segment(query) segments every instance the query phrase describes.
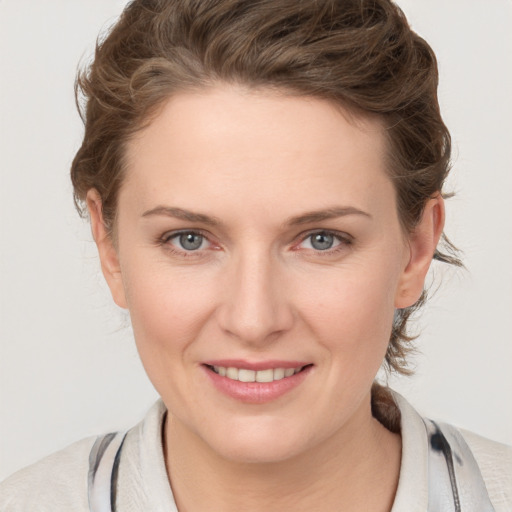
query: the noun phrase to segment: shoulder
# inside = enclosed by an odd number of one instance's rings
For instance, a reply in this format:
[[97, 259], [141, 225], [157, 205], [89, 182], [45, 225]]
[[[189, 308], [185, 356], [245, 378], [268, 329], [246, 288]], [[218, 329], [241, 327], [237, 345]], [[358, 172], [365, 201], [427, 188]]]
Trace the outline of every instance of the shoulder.
[[72, 510], [78, 512], [89, 510], [87, 494], [87, 478], [89, 466], [89, 454], [97, 437], [90, 437], [77, 442], [64, 449], [44, 458], [38, 462], [15, 473], [0, 484], [0, 511], [5, 512], [14, 512], [30, 510], [36, 510], [40, 512], [53, 512]]
[[512, 510], [512, 447], [485, 438], [471, 432], [460, 429], [461, 434], [470, 448], [478, 464], [487, 488], [491, 500], [497, 512], [503, 512]]
[[[89, 472], [93, 476], [100, 473], [101, 465], [100, 460], [112, 460], [112, 455], [116, 456], [121, 442], [123, 446], [120, 468], [120, 480], [127, 483], [128, 495], [139, 499], [141, 492], [138, 480], [141, 470], [141, 452], [147, 458], [147, 451], [154, 455], [143, 467], [145, 472], [154, 476], [155, 466], [160, 464], [161, 480], [167, 487], [166, 491], [170, 493], [161, 445], [161, 427], [166, 408], [160, 399], [150, 409], [142, 421], [126, 432], [121, 432], [89, 437], [73, 444], [15, 473], [0, 483], [0, 512], [36, 511], [41, 512], [89, 512]], [[139, 510], [155, 510], [155, 507], [143, 507]]]
[[[398, 409], [402, 442], [402, 465], [396, 503], [392, 511], [405, 510], [426, 510], [429, 492], [429, 442], [426, 424], [431, 422], [422, 417], [398, 392], [387, 389]], [[456, 443], [452, 447], [460, 447], [457, 442], [457, 437], [461, 439], [469, 449], [471, 458], [481, 476], [490, 499], [496, 512], [512, 512], [512, 447], [490, 440], [468, 431], [443, 423], [439, 423], [444, 433], [457, 432], [457, 436], [449, 438]], [[393, 414], [397, 414], [396, 409]]]

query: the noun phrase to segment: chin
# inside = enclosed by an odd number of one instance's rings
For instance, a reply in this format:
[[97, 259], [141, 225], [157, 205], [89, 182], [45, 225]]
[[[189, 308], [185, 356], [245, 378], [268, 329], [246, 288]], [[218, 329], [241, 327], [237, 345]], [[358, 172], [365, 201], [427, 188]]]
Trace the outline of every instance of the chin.
[[289, 429], [283, 428], [282, 421], [280, 425], [273, 425], [274, 428], [264, 422], [253, 422], [253, 425], [233, 425], [229, 428], [218, 429], [217, 435], [212, 436], [213, 432], [210, 429], [208, 438], [203, 437], [203, 441], [207, 443], [214, 452], [224, 459], [240, 463], [257, 464], [266, 464], [282, 462], [291, 459], [304, 451], [309, 443], [301, 436], [296, 427], [292, 433]]
[[254, 442], [236, 443], [231, 443], [230, 446], [223, 446], [213, 447], [219, 456], [226, 460], [237, 463], [244, 464], [274, 464], [284, 462], [293, 458], [298, 455], [301, 451], [297, 446], [285, 446], [282, 444], [276, 446], [272, 443], [265, 445], [260, 443], [256, 444]]

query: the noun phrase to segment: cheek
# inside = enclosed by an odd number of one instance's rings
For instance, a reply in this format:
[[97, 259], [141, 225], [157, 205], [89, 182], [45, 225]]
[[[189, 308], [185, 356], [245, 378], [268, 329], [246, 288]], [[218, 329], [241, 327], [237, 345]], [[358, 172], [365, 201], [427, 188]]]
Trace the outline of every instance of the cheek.
[[187, 390], [192, 388], [191, 373], [186, 371], [194, 364], [194, 341], [201, 337], [201, 332], [211, 314], [212, 305], [211, 292], [203, 279], [198, 279], [188, 272], [177, 269], [170, 269], [168, 265], [157, 264], [153, 268], [146, 266], [130, 273], [126, 277], [126, 293], [136, 345], [141, 361], [150, 380], [167, 405], [175, 411], [181, 410], [190, 399]]
[[394, 291], [396, 284], [396, 275], [392, 270], [386, 271], [371, 271], [372, 267], [364, 266], [359, 268], [341, 269], [335, 273], [330, 273], [323, 278], [317, 275], [310, 284], [314, 292], [299, 294], [302, 298], [300, 307], [306, 323], [312, 327], [323, 344], [328, 345], [329, 351], [350, 355], [351, 362], [360, 355], [363, 360], [373, 359], [377, 361], [384, 356], [390, 336], [394, 311]]
[[195, 339], [210, 315], [213, 307], [212, 292], [209, 288], [208, 281], [191, 272], [172, 269], [165, 265], [157, 265], [153, 267], [132, 266], [125, 276], [125, 289], [136, 343], [145, 367], [149, 364], [151, 358], [158, 359], [163, 351], [170, 353], [179, 360], [185, 358], [188, 345]]

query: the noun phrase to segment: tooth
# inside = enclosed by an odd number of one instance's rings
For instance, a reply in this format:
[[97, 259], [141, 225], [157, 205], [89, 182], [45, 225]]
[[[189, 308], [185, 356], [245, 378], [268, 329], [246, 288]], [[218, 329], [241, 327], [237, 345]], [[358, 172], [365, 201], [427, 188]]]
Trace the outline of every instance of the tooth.
[[256, 377], [256, 373], [254, 370], [240, 369], [239, 368], [238, 375], [238, 380], [242, 382], [254, 382]]
[[236, 368], [232, 367], [228, 367], [226, 371], [226, 376], [231, 379], [236, 380], [240, 379], [239, 378], [239, 370]]
[[238, 380], [242, 382], [254, 382], [267, 383], [272, 382], [275, 380], [280, 380], [286, 377], [290, 377], [299, 372], [303, 369], [303, 367], [293, 368], [280, 368], [261, 370], [257, 371], [232, 367], [212, 366], [213, 370], [221, 376], [234, 380]]
[[284, 368], [277, 368], [273, 370], [273, 376], [274, 380], [280, 380], [284, 378], [285, 376], [285, 372]]
[[256, 382], [264, 383], [271, 382], [274, 380], [274, 370], [270, 369], [266, 370], [256, 371]]

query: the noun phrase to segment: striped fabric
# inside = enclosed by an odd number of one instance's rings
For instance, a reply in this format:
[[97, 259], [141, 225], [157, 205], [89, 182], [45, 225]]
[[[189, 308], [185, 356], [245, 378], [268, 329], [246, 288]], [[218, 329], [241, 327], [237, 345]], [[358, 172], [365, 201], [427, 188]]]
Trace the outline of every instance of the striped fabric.
[[117, 482], [121, 451], [126, 434], [115, 433], [111, 433], [98, 437], [91, 450], [89, 458], [88, 487], [88, 491], [89, 507], [91, 512], [116, 512], [116, 502]]
[[[428, 481], [428, 512], [494, 512], [478, 465], [469, 447], [458, 430], [448, 424], [439, 424], [427, 419], [423, 419], [429, 440]], [[97, 438], [91, 450], [89, 458], [88, 493], [90, 512], [116, 512], [116, 503], [117, 481], [121, 451], [126, 434], [112, 433]]]
[[445, 424], [439, 424], [427, 419], [423, 419], [426, 427], [429, 441], [428, 470], [428, 481], [429, 497], [428, 512], [494, 512], [484, 481], [477, 463], [469, 447], [458, 430], [453, 426]]

